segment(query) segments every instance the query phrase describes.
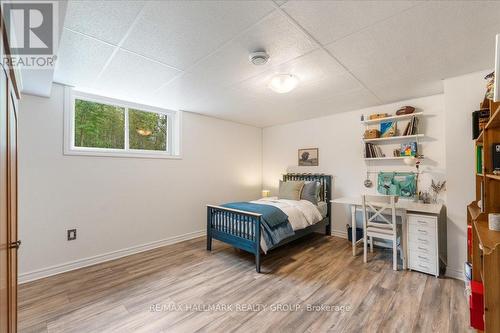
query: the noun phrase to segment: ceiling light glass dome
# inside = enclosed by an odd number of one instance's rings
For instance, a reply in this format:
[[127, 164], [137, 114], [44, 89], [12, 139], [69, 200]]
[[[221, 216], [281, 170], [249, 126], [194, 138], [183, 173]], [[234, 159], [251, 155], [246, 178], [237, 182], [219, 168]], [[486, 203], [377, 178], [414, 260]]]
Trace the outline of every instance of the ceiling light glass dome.
[[271, 80], [269, 84], [269, 88], [278, 93], [287, 93], [291, 91], [296, 88], [299, 83], [299, 78], [291, 74], [279, 74], [274, 76]]

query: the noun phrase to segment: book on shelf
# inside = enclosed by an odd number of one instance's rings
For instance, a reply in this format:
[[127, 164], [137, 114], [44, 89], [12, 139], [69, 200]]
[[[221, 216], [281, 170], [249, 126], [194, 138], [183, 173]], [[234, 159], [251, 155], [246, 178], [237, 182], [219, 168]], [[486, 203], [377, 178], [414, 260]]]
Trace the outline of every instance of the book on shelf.
[[419, 118], [414, 116], [410, 119], [410, 120], [405, 128], [404, 133], [403, 131], [403, 136], [415, 135], [418, 134], [418, 126]]
[[365, 143], [365, 158], [376, 158], [385, 157], [385, 156], [379, 146], [371, 143]]
[[410, 143], [401, 144], [401, 148], [400, 152], [401, 156], [416, 156], [417, 154], [418, 149], [417, 142], [408, 142]]
[[476, 173], [478, 174], [482, 174], [483, 166], [483, 146], [477, 146], [476, 149]]

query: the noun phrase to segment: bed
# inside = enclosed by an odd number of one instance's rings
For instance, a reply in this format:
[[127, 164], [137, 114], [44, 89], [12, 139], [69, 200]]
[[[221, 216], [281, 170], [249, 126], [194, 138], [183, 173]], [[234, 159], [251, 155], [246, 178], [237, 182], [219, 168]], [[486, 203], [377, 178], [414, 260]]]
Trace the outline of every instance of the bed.
[[[332, 176], [322, 174], [301, 174], [291, 173], [283, 175], [283, 182], [294, 181], [316, 182], [320, 185], [319, 200], [314, 212], [304, 200], [297, 202], [267, 198], [246, 203], [238, 203], [238, 205], [207, 205], [207, 250], [211, 251], [213, 238], [255, 255], [256, 272], [260, 273], [261, 267], [261, 255], [313, 232], [323, 232], [329, 236], [331, 231], [331, 206]], [[293, 232], [290, 232], [290, 227], [283, 227], [277, 238], [279, 241], [269, 243], [269, 229], [268, 224], [270, 215], [266, 215], [266, 211], [273, 209], [270, 207], [276, 207], [287, 215]], [[233, 207], [252, 207], [252, 211]], [[256, 212], [255, 206], [262, 209], [261, 213]], [[302, 219], [293, 215], [305, 215]], [[299, 213], [293, 213], [295, 208]]]

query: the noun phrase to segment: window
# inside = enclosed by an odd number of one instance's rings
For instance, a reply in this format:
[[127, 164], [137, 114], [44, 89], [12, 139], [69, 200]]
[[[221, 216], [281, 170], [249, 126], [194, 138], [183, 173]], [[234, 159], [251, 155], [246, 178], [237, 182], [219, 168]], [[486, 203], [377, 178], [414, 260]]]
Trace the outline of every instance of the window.
[[110, 105], [79, 99], [75, 99], [75, 105], [74, 110], [75, 114], [74, 121], [74, 143], [75, 147], [109, 148], [117, 149], [125, 149], [124, 141], [125, 113], [125, 108], [116, 106]]
[[68, 87], [65, 92], [65, 154], [108, 156], [170, 158], [180, 158], [180, 112], [160, 109], [148, 106], [125, 102], [74, 91]]

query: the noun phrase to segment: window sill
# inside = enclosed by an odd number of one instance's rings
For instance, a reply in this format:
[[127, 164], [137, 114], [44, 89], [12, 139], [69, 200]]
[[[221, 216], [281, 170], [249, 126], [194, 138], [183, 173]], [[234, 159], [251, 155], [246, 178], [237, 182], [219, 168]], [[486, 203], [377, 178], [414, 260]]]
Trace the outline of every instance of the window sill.
[[136, 158], [159, 159], [173, 159], [178, 160], [182, 159], [182, 155], [171, 155], [167, 153], [161, 152], [137, 152], [129, 151], [125, 152], [119, 151], [112, 151], [85, 149], [65, 149], [64, 154], [66, 156], [78, 156], [101, 157], [126, 158]]

